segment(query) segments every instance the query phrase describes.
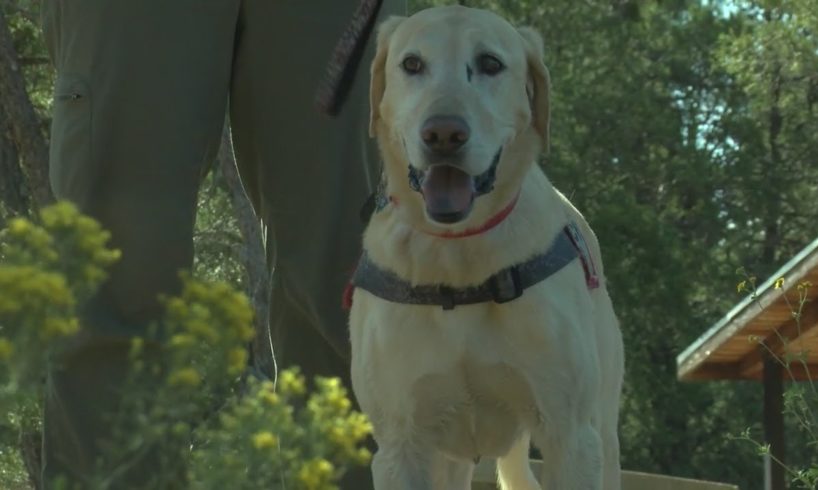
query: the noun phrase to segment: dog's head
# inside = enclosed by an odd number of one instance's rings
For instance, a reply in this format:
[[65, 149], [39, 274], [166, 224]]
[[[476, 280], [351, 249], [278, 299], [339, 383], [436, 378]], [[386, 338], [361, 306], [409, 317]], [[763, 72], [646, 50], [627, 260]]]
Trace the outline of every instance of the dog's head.
[[[371, 68], [370, 102], [371, 106], [370, 133], [378, 138], [386, 163], [387, 179], [403, 179], [403, 188], [418, 191], [424, 205], [426, 218], [438, 224], [464, 223], [474, 208], [480, 206], [490, 213], [493, 201], [507, 199], [500, 190], [517, 191], [520, 181], [540, 150], [547, 147], [549, 131], [549, 76], [543, 61], [542, 38], [529, 28], [516, 29], [503, 19], [487, 11], [456, 6], [425, 9], [410, 17], [393, 17], [384, 22], [379, 28], [376, 55]], [[475, 204], [476, 198], [483, 194], [499, 198], [482, 198]]]

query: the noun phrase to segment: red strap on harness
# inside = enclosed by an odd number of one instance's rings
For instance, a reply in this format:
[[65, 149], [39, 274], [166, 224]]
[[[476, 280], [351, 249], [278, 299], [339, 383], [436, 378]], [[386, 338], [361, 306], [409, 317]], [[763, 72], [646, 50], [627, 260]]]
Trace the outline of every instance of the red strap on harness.
[[342, 299], [342, 309], [347, 310], [351, 309], [354, 290], [355, 288], [350, 280], [346, 285], [343, 292]]
[[590, 290], [597, 289], [600, 285], [599, 278], [591, 255], [583, 236], [575, 224], [571, 223], [568, 227], [569, 231], [568, 235], [574, 247], [578, 252], [584, 272], [587, 286]]

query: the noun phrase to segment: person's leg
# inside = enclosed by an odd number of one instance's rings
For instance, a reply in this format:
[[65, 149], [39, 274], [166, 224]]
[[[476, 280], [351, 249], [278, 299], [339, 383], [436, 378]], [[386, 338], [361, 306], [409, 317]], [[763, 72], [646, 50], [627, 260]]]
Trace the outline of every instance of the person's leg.
[[[62, 474], [78, 480], [88, 475], [101, 451], [99, 441], [110, 433], [105, 414], [115, 409], [127, 363], [128, 336], [143, 334], [147, 323], [161, 316], [157, 295], [178, 291], [178, 271], [192, 266], [192, 239], [197, 189], [203, 169], [218, 149], [228, 94], [239, 0], [45, 0], [43, 7], [43, 31], [57, 71], [51, 140], [50, 175], [56, 197], [72, 201], [112, 233], [112, 245], [122, 251], [122, 259], [113, 267], [109, 279], [86, 308], [83, 320], [87, 333], [52, 359], [46, 393], [44, 419], [44, 482]], [[150, 469], [137, 465], [131, 474], [151, 475]]]
[[[379, 160], [374, 142], [368, 136], [368, 69], [374, 53], [374, 33], [358, 71], [354, 87], [339, 117], [332, 119], [315, 110], [314, 97], [334, 47], [360, 0], [336, 0], [290, 1], [244, 0], [240, 19], [230, 105], [234, 142], [242, 181], [260, 217], [266, 223], [269, 266], [274, 270], [271, 322], [274, 347], [279, 368], [298, 364], [307, 375], [332, 374], [348, 378], [348, 339], [346, 314], [341, 307], [342, 292], [359, 256], [363, 228], [358, 211], [379, 178]], [[405, 14], [406, 0], [385, 0], [379, 18]]]
[[[294, 1], [244, 0], [239, 29], [230, 106], [233, 136], [241, 178], [257, 212], [267, 226], [268, 265], [274, 273], [270, 325], [278, 368], [299, 366], [305, 375], [341, 376], [350, 392], [347, 314], [342, 308], [342, 293], [360, 253], [362, 226], [358, 211], [379, 178], [379, 160], [374, 142], [368, 138], [368, 70], [374, 54], [374, 33], [357, 74], [354, 87], [339, 117], [332, 119], [318, 112], [313, 101], [334, 46], [360, 0], [324, 0]], [[369, 468], [361, 468], [342, 482], [342, 488], [361, 490], [372, 487]], [[406, 0], [385, 0], [379, 17], [405, 14]]]

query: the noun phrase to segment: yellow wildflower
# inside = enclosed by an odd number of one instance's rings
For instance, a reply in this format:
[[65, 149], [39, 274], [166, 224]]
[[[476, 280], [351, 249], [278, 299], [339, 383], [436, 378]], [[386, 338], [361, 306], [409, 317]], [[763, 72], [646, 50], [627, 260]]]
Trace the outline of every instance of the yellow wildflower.
[[63, 318], [51, 317], [45, 319], [42, 331], [40, 333], [41, 338], [45, 340], [61, 336], [67, 336], [76, 333], [79, 329], [79, 325], [76, 318]]
[[172, 298], [166, 301], [165, 307], [168, 317], [179, 317], [183, 316], [187, 314], [188, 308], [184, 301], [179, 298]]
[[278, 439], [275, 435], [268, 431], [263, 431], [256, 433], [253, 437], [253, 444], [256, 449], [267, 449], [276, 447], [278, 443]]
[[355, 440], [359, 440], [363, 439], [372, 432], [373, 427], [372, 427], [371, 423], [365, 415], [361, 413], [354, 413], [349, 416], [348, 420], [350, 433]]
[[40, 212], [41, 220], [46, 227], [50, 228], [69, 225], [78, 221], [80, 215], [77, 207], [68, 201], [60, 201], [52, 205], [44, 208]]
[[13, 346], [9, 340], [0, 336], [0, 361], [4, 361], [8, 360], [11, 356], [14, 350]]
[[195, 387], [199, 385], [201, 381], [201, 375], [193, 368], [182, 368], [171, 373], [168, 378], [168, 383], [173, 386], [186, 386]]
[[172, 347], [185, 348], [196, 344], [195, 340], [192, 335], [186, 334], [176, 334], [171, 337], [169, 341], [170, 346]]
[[781, 277], [775, 280], [774, 287], [776, 289], [782, 289], [783, 286], [785, 282], [785, 278], [783, 277]]
[[281, 373], [278, 379], [278, 386], [282, 394], [286, 395], [291, 394], [298, 395], [302, 395], [306, 392], [306, 388], [304, 378], [298, 375], [296, 371], [289, 369]]
[[358, 448], [358, 449], [353, 459], [356, 464], [363, 466], [367, 465], [370, 463], [372, 455], [370, 451], [366, 448]]
[[273, 390], [272, 385], [274, 384], [267, 382], [264, 383], [269, 384], [270, 387], [263, 385], [259, 393], [259, 398], [261, 398], [261, 401], [272, 407], [276, 406], [281, 401], [278, 396]]
[[297, 479], [303, 486], [307, 490], [322, 490], [326, 488], [333, 488], [329, 486], [333, 476], [334, 470], [333, 464], [324, 459], [314, 459], [302, 465], [298, 473]]
[[247, 350], [244, 348], [239, 347], [231, 349], [228, 353], [228, 373], [231, 375], [235, 375], [243, 371], [246, 366], [248, 357]]
[[342, 426], [338, 425], [333, 425], [330, 429], [328, 437], [332, 442], [340, 446], [346, 446], [349, 442], [347, 435], [347, 433]]
[[334, 391], [327, 394], [327, 403], [333, 408], [341, 412], [345, 412], [351, 408], [351, 402], [345, 395], [342, 391], [338, 390], [339, 391]]

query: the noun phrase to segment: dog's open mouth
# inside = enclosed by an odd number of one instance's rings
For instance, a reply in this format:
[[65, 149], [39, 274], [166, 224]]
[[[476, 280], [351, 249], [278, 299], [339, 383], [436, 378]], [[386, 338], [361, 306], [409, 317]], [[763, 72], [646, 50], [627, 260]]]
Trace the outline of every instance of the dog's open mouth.
[[471, 211], [475, 198], [492, 190], [502, 149], [500, 149], [494, 157], [489, 169], [477, 176], [473, 176], [456, 166], [445, 164], [436, 164], [423, 171], [410, 166], [409, 178], [411, 186], [423, 196], [427, 213], [432, 220], [445, 224], [451, 224], [459, 222], [465, 219]]
[[464, 219], [471, 211], [476, 193], [475, 183], [473, 177], [457, 167], [446, 165], [434, 165], [425, 172], [421, 184], [421, 192], [425, 202], [428, 215], [435, 221], [448, 224], [458, 222]]

